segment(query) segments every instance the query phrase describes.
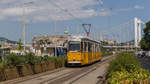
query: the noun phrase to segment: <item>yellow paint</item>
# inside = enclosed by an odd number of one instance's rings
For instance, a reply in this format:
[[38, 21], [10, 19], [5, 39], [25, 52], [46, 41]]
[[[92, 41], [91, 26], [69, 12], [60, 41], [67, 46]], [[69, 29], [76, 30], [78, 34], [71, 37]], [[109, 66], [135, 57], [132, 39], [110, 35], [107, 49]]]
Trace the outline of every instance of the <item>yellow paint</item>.
[[76, 60], [77, 61], [81, 61], [82, 57], [81, 59], [81, 53], [79, 52], [69, 52], [68, 55], [68, 61], [72, 61]]
[[102, 53], [100, 52], [68, 52], [68, 56], [67, 54], [68, 58], [68, 63], [71, 62], [80, 62], [82, 66], [83, 65], [90, 64], [97, 61], [101, 60], [101, 57]]

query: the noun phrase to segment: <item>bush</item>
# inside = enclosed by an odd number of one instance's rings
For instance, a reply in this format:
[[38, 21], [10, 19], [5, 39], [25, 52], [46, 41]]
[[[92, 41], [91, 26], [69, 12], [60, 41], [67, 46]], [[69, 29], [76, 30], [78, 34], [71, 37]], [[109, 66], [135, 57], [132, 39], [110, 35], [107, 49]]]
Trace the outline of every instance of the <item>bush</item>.
[[52, 57], [44, 56], [46, 57], [36, 56], [32, 53], [28, 53], [28, 55], [27, 53], [25, 57], [26, 63], [34, 65], [32, 64], [42, 63], [40, 62], [45, 62], [56, 61], [54, 62], [58, 63], [62, 61], [62, 57]]
[[120, 70], [124, 69], [128, 71], [131, 69], [134, 69], [136, 67], [140, 67], [140, 64], [138, 60], [134, 57], [134, 53], [130, 52], [129, 53], [127, 52], [123, 52], [119, 54], [118, 54], [116, 58], [110, 62], [110, 66], [108, 67], [108, 71], [109, 73], [117, 71], [122, 71]]
[[0, 65], [0, 69], [3, 68], [3, 64], [1, 62]]
[[136, 58], [134, 57], [134, 53], [132, 52], [123, 52], [119, 54], [118, 55], [115, 59], [111, 61], [109, 67], [108, 66], [108, 71], [109, 73], [108, 78], [107, 80], [108, 84], [141, 84], [141, 82], [143, 82], [142, 84], [150, 84], [150, 73], [146, 70], [141, 68], [140, 64]]
[[46, 56], [42, 57], [41, 56], [41, 61], [48, 62], [50, 62], [50, 60], [51, 62], [50, 57]]
[[50, 60], [56, 62], [54, 63], [58, 63], [59, 64], [64, 62], [65, 61], [63, 57], [51, 57]]
[[2, 61], [1, 63], [0, 61], [0, 69], [2, 67], [11, 66], [15, 66], [23, 64], [28, 64], [32, 65], [37, 64], [43, 62], [47, 62], [47, 63], [51, 61], [53, 61], [58, 64], [61, 64], [65, 61], [63, 57], [47, 57], [49, 56], [43, 57], [36, 56], [32, 53], [29, 53], [24, 56], [19, 56], [15, 54], [11, 53], [13, 54], [8, 55], [10, 56], [5, 56]]
[[32, 65], [38, 63], [40, 63], [42, 60], [42, 58], [34, 55], [33, 53], [29, 53], [25, 55], [25, 60], [27, 64], [31, 64]]
[[109, 56], [114, 54], [111, 52], [102, 52], [102, 56], [104, 57], [105, 56]]
[[[110, 77], [109, 77], [107, 81], [110, 83], [108, 84], [150, 84], [150, 73], [148, 71], [141, 68], [138, 68], [138, 70], [130, 72], [129, 72], [125, 70], [114, 72], [112, 73]], [[141, 83], [142, 82], [144, 83]]]
[[9, 66], [16, 66], [22, 64], [26, 63], [25, 62], [25, 61], [24, 57], [18, 56], [17, 55], [12, 53], [13, 54], [11, 54], [8, 56], [3, 57], [2, 63], [4, 64], [2, 65]]

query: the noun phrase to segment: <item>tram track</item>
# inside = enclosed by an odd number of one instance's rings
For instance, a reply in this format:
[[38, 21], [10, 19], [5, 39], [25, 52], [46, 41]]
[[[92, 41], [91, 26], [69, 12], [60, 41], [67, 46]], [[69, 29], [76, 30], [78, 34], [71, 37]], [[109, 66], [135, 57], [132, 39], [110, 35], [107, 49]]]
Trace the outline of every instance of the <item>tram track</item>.
[[6, 81], [0, 83], [2, 84], [16, 84], [30, 80], [35, 79], [39, 77], [44, 76], [48, 74], [51, 74], [62, 71], [66, 69], [65, 67], [51, 71], [46, 72], [33, 75], [31, 75], [24, 77], [17, 78], [13, 80], [10, 80]]
[[55, 80], [57, 78], [64, 76], [66, 76], [66, 74], [71, 73], [72, 73], [73, 69], [67, 68], [65, 68], [65, 69], [58, 72], [53, 73], [44, 75], [45, 76], [42, 76], [28, 80], [29, 81], [22, 81], [14, 84], [30, 84], [28, 83], [35, 84], [43, 84], [43, 82], [46, 82], [48, 80]]
[[[78, 69], [74, 70], [59, 75], [58, 76], [48, 79], [39, 83], [39, 84], [48, 84], [48, 82], [56, 81], [56, 80], [63, 78], [63, 77], [68, 77], [70, 74], [72, 74], [76, 72], [76, 70], [78, 70]], [[80, 69], [79, 70], [80, 70]]]
[[[84, 77], [89, 74], [96, 70], [96, 69], [102, 65], [109, 63], [107, 62], [111, 60], [109, 57], [108, 59], [106, 59], [97, 64], [98, 65], [92, 66], [94, 67], [90, 69], [84, 73], [73, 79], [72, 81], [64, 83], [65, 84], [72, 84]], [[100, 81], [99, 80], [99, 82], [100, 82]]]
[[[108, 63], [108, 61], [110, 61], [112, 57], [113, 56], [110, 56], [100, 62], [97, 62], [97, 63], [90, 66], [85, 67], [81, 68], [83, 69], [75, 70], [71, 73], [69, 73], [65, 76], [60, 77], [54, 80], [50, 80], [40, 83], [41, 84], [63, 84], [61, 83], [66, 84], [72, 84], [76, 81], [90, 73], [94, 71], [95, 69], [96, 71], [96, 68], [101, 66], [103, 64]], [[65, 82], [71, 79], [73, 78], [74, 78], [74, 79], [68, 82]]]

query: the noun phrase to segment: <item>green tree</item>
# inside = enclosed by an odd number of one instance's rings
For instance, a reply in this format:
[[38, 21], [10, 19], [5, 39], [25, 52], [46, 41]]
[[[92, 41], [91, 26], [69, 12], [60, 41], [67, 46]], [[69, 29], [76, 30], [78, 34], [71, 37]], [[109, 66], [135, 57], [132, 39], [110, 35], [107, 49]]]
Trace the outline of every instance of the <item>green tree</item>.
[[2, 56], [1, 58], [2, 52], [1, 46], [2, 48], [2, 46], [0, 44], [0, 63], [2, 60]]
[[1, 54], [1, 50], [2, 46], [0, 44], [0, 52]]
[[19, 39], [18, 44], [18, 49], [21, 53], [23, 51], [23, 47], [22, 44], [23, 46], [21, 39]]
[[144, 30], [144, 36], [141, 41], [140, 44], [141, 48], [146, 51], [149, 51], [150, 49], [150, 21], [146, 23], [146, 28], [144, 28], [143, 32]]
[[2, 55], [2, 45], [0, 45], [0, 55]]

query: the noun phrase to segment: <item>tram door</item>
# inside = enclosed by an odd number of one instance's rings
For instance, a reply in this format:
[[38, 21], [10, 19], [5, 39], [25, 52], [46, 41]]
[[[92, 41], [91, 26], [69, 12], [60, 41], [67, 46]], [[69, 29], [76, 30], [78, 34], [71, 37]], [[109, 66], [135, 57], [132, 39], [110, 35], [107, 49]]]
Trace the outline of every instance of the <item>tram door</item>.
[[89, 61], [89, 55], [88, 46], [88, 42], [85, 42], [85, 46], [86, 56], [86, 62], [88, 65]]
[[84, 64], [87, 64], [88, 62], [88, 43], [86, 41], [82, 41], [84, 42], [81, 42], [81, 46], [82, 54], [82, 58], [84, 62]]
[[92, 61], [92, 50], [91, 46], [92, 46], [91, 42], [88, 42], [88, 62], [91, 63]]

